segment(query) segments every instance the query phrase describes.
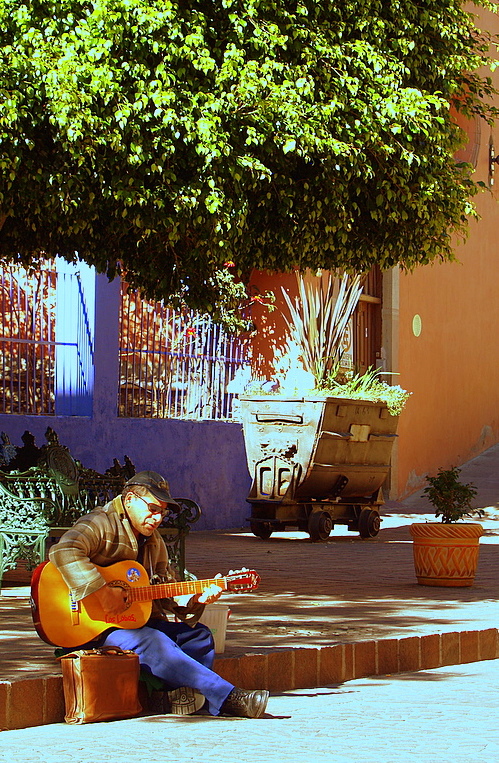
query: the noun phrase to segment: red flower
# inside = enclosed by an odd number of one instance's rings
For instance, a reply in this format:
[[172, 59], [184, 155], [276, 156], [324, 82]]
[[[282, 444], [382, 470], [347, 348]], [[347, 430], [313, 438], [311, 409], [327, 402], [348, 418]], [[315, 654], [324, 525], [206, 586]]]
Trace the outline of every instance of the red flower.
[[196, 329], [192, 327], [190, 327], [186, 329], [186, 333], [185, 331], [187, 337], [195, 337], [197, 334]]
[[229, 268], [235, 267], [235, 263], [232, 261], [230, 260], [224, 263], [225, 268], [226, 267]]

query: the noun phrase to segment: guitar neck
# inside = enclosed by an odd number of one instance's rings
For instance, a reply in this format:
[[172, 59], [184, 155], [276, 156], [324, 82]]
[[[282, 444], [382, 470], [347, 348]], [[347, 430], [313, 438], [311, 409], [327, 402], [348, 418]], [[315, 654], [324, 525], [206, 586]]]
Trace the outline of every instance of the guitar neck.
[[204, 589], [211, 585], [215, 585], [224, 590], [227, 590], [227, 578], [221, 577], [211, 579], [191, 581], [178, 581], [170, 583], [164, 583], [144, 587], [138, 586], [134, 587], [129, 590], [129, 594], [133, 601], [150, 601], [155, 599], [168, 598], [190, 594], [202, 593]]

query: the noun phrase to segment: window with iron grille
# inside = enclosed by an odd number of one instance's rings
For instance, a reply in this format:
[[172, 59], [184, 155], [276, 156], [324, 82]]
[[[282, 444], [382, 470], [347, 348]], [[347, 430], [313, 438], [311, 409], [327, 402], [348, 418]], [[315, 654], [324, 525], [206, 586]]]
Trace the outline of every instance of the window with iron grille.
[[231, 418], [234, 395], [227, 392], [227, 386], [239, 368], [249, 364], [247, 343], [229, 336], [207, 316], [187, 309], [180, 310], [142, 299], [135, 293], [129, 292], [125, 283], [122, 289], [121, 312], [119, 415], [123, 417], [163, 417], [202, 420], [226, 420]]
[[24, 268], [12, 266], [0, 269], [0, 298], [1, 302], [0, 331], [2, 382], [0, 389], [0, 409], [2, 413], [55, 415], [55, 304], [57, 275], [54, 266], [29, 275]]
[[90, 415], [93, 391], [93, 319], [94, 277], [92, 269], [82, 263], [77, 266], [58, 260], [46, 261], [36, 273], [14, 265], [0, 267], [0, 340], [1, 352], [0, 412], [6, 414], [52, 415]]

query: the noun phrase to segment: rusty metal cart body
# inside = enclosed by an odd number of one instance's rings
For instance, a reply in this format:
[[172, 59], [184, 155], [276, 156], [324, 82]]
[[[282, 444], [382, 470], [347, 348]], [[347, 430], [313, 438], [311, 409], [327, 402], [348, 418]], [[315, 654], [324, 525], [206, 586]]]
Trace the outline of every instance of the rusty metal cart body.
[[269, 538], [273, 531], [294, 527], [308, 532], [312, 540], [326, 540], [335, 524], [346, 524], [349, 530], [359, 532], [361, 537], [374, 537], [380, 530], [379, 506], [384, 502], [381, 487], [389, 472], [392, 447], [396, 436], [398, 417], [390, 414], [386, 404], [331, 397], [288, 398], [273, 396], [240, 396], [240, 403], [248, 466], [253, 481], [247, 501], [251, 504], [250, 528], [255, 535], [264, 539]]

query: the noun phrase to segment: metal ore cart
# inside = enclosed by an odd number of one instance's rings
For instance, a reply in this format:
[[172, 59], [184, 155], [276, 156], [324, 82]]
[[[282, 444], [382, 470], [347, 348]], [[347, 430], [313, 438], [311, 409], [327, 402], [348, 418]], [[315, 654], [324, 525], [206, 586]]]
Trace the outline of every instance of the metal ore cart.
[[330, 397], [287, 398], [283, 396], [240, 396], [240, 403], [248, 466], [253, 481], [247, 500], [251, 505], [250, 529], [257, 537], [268, 539], [273, 532], [291, 527], [306, 531], [314, 541], [327, 539], [335, 524], [347, 525], [348, 530], [359, 533], [362, 538], [376, 537], [380, 528], [379, 507], [383, 504], [382, 485], [389, 473], [391, 452], [396, 435], [398, 416], [391, 415], [385, 404]]

